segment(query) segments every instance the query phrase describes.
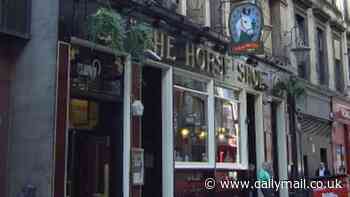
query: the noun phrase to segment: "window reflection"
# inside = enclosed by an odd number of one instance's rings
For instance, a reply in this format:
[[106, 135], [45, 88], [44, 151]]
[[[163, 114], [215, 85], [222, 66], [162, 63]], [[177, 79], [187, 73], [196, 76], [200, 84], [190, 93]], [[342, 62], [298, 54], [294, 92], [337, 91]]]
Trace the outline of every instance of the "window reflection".
[[[239, 162], [239, 103], [231, 99], [235, 97], [228, 98], [224, 98], [220, 95], [216, 94], [215, 103], [215, 123], [216, 145], [216, 161], [220, 163], [224, 163], [228, 162], [231, 163], [235, 163]], [[226, 95], [235, 95], [234, 93], [230, 94], [227, 93]], [[226, 92], [230, 91], [225, 89]]]
[[204, 162], [208, 161], [208, 138], [207, 115], [207, 95], [203, 94], [195, 93], [188, 90], [181, 89], [180, 87], [174, 87], [174, 125], [175, 147], [175, 160], [185, 162]]

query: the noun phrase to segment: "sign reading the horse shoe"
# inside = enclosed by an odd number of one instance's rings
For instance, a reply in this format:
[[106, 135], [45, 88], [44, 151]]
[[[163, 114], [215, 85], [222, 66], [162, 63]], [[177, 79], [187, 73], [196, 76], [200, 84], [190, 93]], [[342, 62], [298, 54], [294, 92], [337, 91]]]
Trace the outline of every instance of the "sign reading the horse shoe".
[[237, 6], [231, 10], [229, 21], [229, 28], [231, 37], [231, 41], [230, 50], [232, 54], [244, 54], [263, 53], [263, 44], [260, 39], [261, 35], [261, 31], [263, 26], [263, 15], [261, 9], [255, 4], [249, 3], [245, 3]]

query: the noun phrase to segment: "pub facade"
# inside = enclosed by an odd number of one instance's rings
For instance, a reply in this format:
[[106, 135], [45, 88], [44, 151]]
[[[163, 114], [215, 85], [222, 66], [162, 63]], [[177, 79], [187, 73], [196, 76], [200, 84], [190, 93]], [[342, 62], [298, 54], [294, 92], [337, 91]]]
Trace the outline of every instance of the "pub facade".
[[[60, 32], [58, 44], [57, 87], [57, 104], [54, 182], [53, 196], [110, 196], [137, 197], [158, 196], [179, 197], [191, 195], [210, 196], [258, 196], [258, 190], [228, 190], [204, 188], [204, 183], [207, 178], [215, 179], [256, 180], [256, 175], [263, 162], [272, 162], [274, 173], [279, 179], [288, 179], [288, 170], [286, 102], [284, 96], [276, 96], [271, 92], [276, 82], [288, 79], [293, 72], [264, 58], [256, 56], [231, 56], [225, 49], [228, 40], [221, 39], [209, 30], [196, 32], [199, 28], [190, 21], [177, 15], [172, 19], [174, 24], [184, 19], [184, 27], [167, 24], [154, 16], [163, 16], [165, 12], [151, 6], [149, 10], [142, 7], [141, 3], [112, 5], [116, 12], [124, 13], [123, 9], [133, 8], [129, 17], [137, 21], [142, 21], [152, 27], [153, 46], [146, 51], [143, 59], [135, 59], [131, 54], [119, 52], [103, 45], [92, 42], [86, 35], [85, 23], [86, 17], [96, 12], [99, 4], [66, 1], [60, 5]], [[288, 196], [288, 189], [279, 190], [280, 196]]]

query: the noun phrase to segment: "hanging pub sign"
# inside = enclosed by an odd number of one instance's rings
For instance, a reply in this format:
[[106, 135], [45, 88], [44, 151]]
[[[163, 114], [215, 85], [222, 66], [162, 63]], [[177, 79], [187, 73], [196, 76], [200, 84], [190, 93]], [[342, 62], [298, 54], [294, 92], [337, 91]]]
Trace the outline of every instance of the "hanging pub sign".
[[238, 5], [232, 9], [230, 14], [229, 21], [229, 27], [231, 39], [230, 50], [231, 54], [255, 54], [263, 52], [263, 44], [261, 41], [261, 33], [263, 25], [263, 15], [261, 9], [256, 4], [248, 3], [244, 3]]

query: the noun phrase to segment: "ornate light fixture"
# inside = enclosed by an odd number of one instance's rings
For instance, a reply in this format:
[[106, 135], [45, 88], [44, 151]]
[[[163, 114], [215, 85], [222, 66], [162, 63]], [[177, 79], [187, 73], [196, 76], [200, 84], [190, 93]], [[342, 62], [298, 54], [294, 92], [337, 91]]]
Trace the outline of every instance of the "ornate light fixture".
[[294, 26], [288, 31], [284, 32], [282, 36], [286, 37], [286, 36], [290, 35], [290, 39], [288, 44], [284, 47], [291, 47], [290, 51], [294, 54], [298, 62], [305, 62], [310, 52], [311, 48], [305, 44], [304, 40], [300, 38], [300, 36], [298, 33], [298, 26]]
[[267, 41], [267, 40], [271, 34], [272, 30], [272, 26], [270, 25], [264, 25], [262, 31], [262, 32], [261, 40], [263, 43]]

